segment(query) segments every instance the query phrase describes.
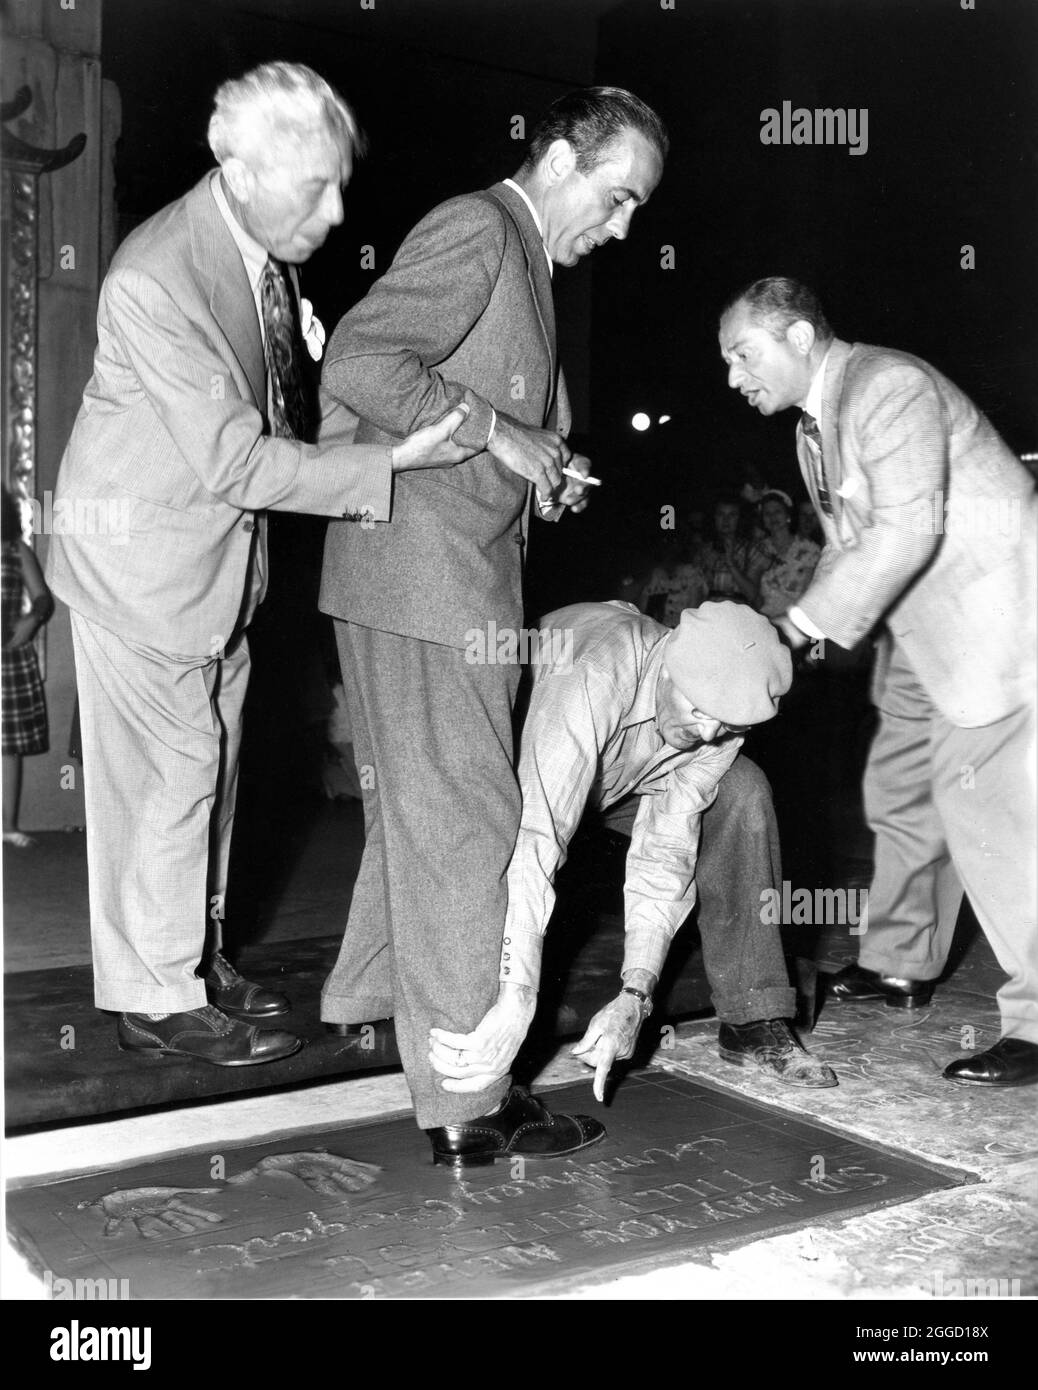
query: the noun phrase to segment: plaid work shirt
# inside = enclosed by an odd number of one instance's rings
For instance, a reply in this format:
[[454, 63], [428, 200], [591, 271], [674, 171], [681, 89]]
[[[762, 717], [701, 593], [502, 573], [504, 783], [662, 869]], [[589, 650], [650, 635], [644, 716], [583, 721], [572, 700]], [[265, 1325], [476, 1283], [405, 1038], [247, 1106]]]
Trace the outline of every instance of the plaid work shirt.
[[632, 793], [641, 796], [626, 862], [624, 971], [641, 968], [659, 976], [673, 936], [696, 901], [695, 876], [701, 815], [714, 801], [719, 782], [740, 751], [741, 737], [680, 752], [665, 743], [656, 726], [656, 687], [670, 630], [623, 602], [581, 603], [549, 614], [542, 623], [529, 710], [522, 732], [518, 772], [523, 802], [521, 825], [508, 873], [508, 899], [500, 980], [538, 988], [543, 939], [555, 900], [553, 882], [588, 803], [604, 810]]

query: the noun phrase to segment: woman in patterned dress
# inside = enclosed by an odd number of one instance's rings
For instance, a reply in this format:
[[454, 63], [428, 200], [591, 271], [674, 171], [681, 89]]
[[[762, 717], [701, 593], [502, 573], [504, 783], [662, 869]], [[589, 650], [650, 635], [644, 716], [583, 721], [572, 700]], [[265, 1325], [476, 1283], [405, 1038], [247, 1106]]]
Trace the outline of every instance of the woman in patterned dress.
[[45, 752], [48, 747], [47, 711], [33, 640], [39, 628], [50, 618], [55, 605], [35, 555], [22, 538], [18, 507], [9, 491], [4, 486], [2, 504], [2, 688], [3, 836], [3, 843], [22, 849], [31, 847], [35, 842], [17, 828], [23, 756]]
[[773, 489], [763, 493], [760, 504], [760, 518], [767, 537], [759, 544], [768, 559], [768, 565], [760, 575], [758, 609], [765, 616], [771, 619], [781, 616], [806, 592], [821, 554], [819, 546], [813, 541], [794, 532], [794, 510], [792, 501], [785, 492]]

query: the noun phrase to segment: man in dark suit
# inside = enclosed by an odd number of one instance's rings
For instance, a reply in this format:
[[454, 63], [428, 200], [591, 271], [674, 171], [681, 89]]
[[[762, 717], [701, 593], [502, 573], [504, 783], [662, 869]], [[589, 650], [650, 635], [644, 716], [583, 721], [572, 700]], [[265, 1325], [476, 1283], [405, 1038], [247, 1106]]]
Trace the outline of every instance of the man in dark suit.
[[[477, 455], [438, 478], [396, 480], [390, 524], [329, 528], [320, 605], [335, 617], [358, 762], [373, 767], [374, 787], [365, 800], [367, 842], [339, 960], [324, 989], [323, 1017], [343, 1027], [392, 1014], [419, 1125], [429, 1131], [439, 1161], [490, 1161], [496, 1153], [567, 1153], [602, 1135], [586, 1118], [555, 1116], [504, 1077], [479, 1094], [449, 1096], [429, 1063], [430, 1027], [469, 1033], [496, 997], [508, 867], [519, 824], [520, 798], [513, 766], [511, 720], [519, 672], [514, 655], [495, 661], [500, 633], [520, 633], [522, 564], [532, 492], [542, 516], [582, 507], [587, 487], [577, 479], [563, 485], [563, 467], [585, 474], [588, 465], [565, 446], [570, 410], [557, 359], [551, 281], [554, 265], [573, 265], [610, 238], [624, 239], [635, 210], [648, 199], [660, 178], [668, 141], [658, 116], [620, 88], [592, 88], [571, 93], [554, 104], [532, 135], [527, 159], [514, 178], [438, 206], [410, 232], [386, 274], [340, 323], [329, 345], [322, 385], [361, 417], [357, 440], [389, 441], [460, 403], [470, 410], [456, 437]], [[478, 660], [479, 636], [489, 640], [491, 659]]]
[[296, 271], [343, 218], [341, 189], [349, 181], [358, 130], [349, 107], [315, 72], [276, 62], [220, 87], [208, 131], [219, 168], [136, 230], [119, 248], [101, 290], [94, 370], [61, 465], [55, 496], [73, 514], [116, 516], [117, 528], [82, 527], [53, 537], [47, 564], [50, 587], [71, 609], [82, 731], [96, 1004], [119, 1013], [119, 1043], [125, 1050], [189, 1056], [227, 1067], [269, 1062], [295, 1051], [301, 1042], [287, 1031], [256, 1027], [289, 1011], [287, 998], [242, 979], [220, 950], [244, 698], [249, 672], [248, 626], [266, 583], [265, 509], [388, 517], [393, 471], [459, 460], [470, 451], [448, 439], [463, 411], [396, 447], [352, 443], [352, 421], [329, 411], [319, 448], [310, 443], [316, 424], [305, 397]]
[[795, 648], [823, 638], [849, 649], [881, 623], [872, 694], [881, 716], [865, 776], [866, 811], [876, 838], [876, 865], [859, 962], [838, 973], [831, 992], [841, 1000], [881, 999], [900, 1008], [926, 1004], [946, 960], [955, 916], [939, 907], [950, 861], [1009, 980], [998, 992], [1002, 1036], [992, 1047], [952, 1062], [943, 1075], [963, 1084], [1003, 1086], [1038, 1083], [1038, 929], [1036, 925], [1035, 662], [1038, 500], [1029, 474], [970, 400], [934, 367], [905, 353], [835, 339], [816, 296], [796, 281], [775, 277], [755, 282], [733, 300], [721, 319], [720, 344], [730, 384], [764, 415], [800, 406], [797, 446], [803, 476], [825, 534], [825, 548], [809, 589], [778, 623]]

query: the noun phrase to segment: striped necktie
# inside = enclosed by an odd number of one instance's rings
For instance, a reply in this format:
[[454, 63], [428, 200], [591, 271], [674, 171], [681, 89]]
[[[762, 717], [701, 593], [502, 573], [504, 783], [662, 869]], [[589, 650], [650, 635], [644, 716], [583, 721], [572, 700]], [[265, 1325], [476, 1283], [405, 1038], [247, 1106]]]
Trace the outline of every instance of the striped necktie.
[[799, 419], [803, 436], [808, 442], [809, 452], [811, 456], [819, 504], [824, 514], [829, 517], [833, 517], [833, 510], [825, 476], [823, 451], [819, 427], [815, 418], [805, 411]]
[[311, 406], [311, 394], [303, 363], [303, 347], [295, 307], [295, 298], [283, 263], [269, 257], [261, 278], [261, 298], [265, 335], [265, 357], [271, 388], [271, 434], [306, 441], [310, 439], [315, 412]]

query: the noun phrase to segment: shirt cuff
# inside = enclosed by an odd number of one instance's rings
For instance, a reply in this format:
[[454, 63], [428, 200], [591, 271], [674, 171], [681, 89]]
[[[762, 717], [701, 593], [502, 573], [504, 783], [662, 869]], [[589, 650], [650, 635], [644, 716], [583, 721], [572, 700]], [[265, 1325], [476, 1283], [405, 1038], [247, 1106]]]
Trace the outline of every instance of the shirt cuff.
[[528, 986], [536, 991], [539, 987], [543, 941], [543, 935], [506, 927], [508, 933], [503, 939], [499, 981], [505, 983]]
[[825, 634], [807, 616], [799, 605], [793, 605], [787, 611], [787, 617], [806, 635], [817, 640], [824, 640]]
[[659, 928], [640, 928], [636, 926], [630, 926], [626, 929], [621, 977], [631, 970], [645, 970], [660, 980], [672, 937], [662, 940]]

